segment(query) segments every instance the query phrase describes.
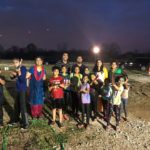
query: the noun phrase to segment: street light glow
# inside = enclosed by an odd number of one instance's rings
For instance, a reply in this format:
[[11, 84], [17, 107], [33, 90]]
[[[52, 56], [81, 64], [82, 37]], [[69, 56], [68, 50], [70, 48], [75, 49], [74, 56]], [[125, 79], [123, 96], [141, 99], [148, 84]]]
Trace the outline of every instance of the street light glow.
[[98, 54], [100, 52], [100, 48], [97, 46], [96, 45], [93, 49], [93, 52], [94, 54]]

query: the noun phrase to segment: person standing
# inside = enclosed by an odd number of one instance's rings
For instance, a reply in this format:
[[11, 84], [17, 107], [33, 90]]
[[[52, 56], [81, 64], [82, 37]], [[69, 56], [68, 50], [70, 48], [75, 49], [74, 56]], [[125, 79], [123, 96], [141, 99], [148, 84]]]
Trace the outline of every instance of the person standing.
[[1, 75], [1, 69], [0, 72], [0, 126], [3, 126], [3, 109], [4, 97], [3, 86], [5, 85], [5, 81], [4, 76]]
[[75, 72], [75, 68], [78, 67], [79, 67], [81, 75], [82, 74], [83, 75], [85, 71], [86, 66], [83, 64], [83, 57], [82, 56], [78, 56], [76, 60], [76, 62], [72, 67], [72, 72], [74, 73]]
[[63, 91], [64, 85], [64, 81], [63, 76], [62, 78], [59, 74], [59, 68], [57, 67], [53, 67], [53, 76], [50, 78], [49, 83], [50, 83], [49, 88], [50, 93], [51, 97], [52, 105], [52, 125], [54, 125], [56, 121], [56, 112], [58, 109], [59, 117], [59, 126], [60, 128], [63, 127], [63, 123], [62, 125], [63, 119], [63, 114], [62, 109], [64, 108], [63, 104], [64, 106], [64, 89]]
[[[90, 84], [88, 82], [89, 80], [87, 75], [86, 74], [83, 78], [83, 82], [80, 89], [81, 97], [81, 103], [82, 107], [81, 105], [82, 111], [82, 123], [81, 127], [83, 127], [84, 124], [86, 129], [87, 126], [88, 128], [90, 117], [90, 105], [91, 101], [90, 96]], [[84, 121], [85, 115], [86, 113], [86, 122]]]
[[16, 70], [11, 73], [11, 77], [12, 79], [16, 78], [16, 85], [17, 97], [14, 104], [14, 122], [19, 122], [20, 120], [20, 112], [21, 114], [21, 119], [22, 127], [26, 129], [26, 127], [27, 129], [29, 124], [28, 120], [26, 99], [27, 82], [26, 78], [26, 74], [27, 70], [25, 66], [22, 65], [22, 59], [18, 58], [14, 58], [13, 61], [14, 67], [15, 65]]
[[30, 100], [31, 110], [31, 114], [33, 118], [37, 118], [42, 117], [42, 112], [44, 101], [44, 80], [46, 80], [46, 73], [45, 69], [43, 65], [43, 61], [42, 57], [37, 57], [35, 60], [35, 65], [29, 69], [28, 74], [27, 72], [26, 78], [31, 78], [30, 81], [29, 87], [30, 89]]
[[67, 70], [67, 73], [70, 74], [71, 72], [72, 64], [73, 63], [69, 62], [69, 54], [66, 52], [65, 51], [62, 55], [61, 61], [60, 59], [55, 65], [55, 66], [59, 68], [61, 74], [61, 70], [63, 66], [66, 66]]

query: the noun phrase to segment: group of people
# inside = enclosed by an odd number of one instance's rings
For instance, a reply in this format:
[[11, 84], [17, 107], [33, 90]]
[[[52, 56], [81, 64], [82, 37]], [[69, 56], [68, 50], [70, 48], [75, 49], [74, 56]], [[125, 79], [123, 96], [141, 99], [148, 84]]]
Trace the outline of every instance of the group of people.
[[[46, 75], [46, 71], [43, 64], [43, 60], [40, 56], [35, 59], [35, 65], [28, 70], [22, 64], [22, 59], [16, 58], [13, 59], [13, 63], [16, 69], [10, 73], [11, 80], [15, 78], [16, 82], [16, 86], [17, 96], [15, 100], [14, 109], [14, 122], [20, 122], [23, 128], [28, 128], [29, 124], [26, 103], [29, 102], [30, 106], [31, 114], [32, 118], [38, 119], [43, 116], [43, 110], [44, 100], [48, 99], [52, 110], [52, 114], [51, 125], [54, 125], [56, 122], [57, 111], [59, 118], [59, 127], [62, 128], [64, 120], [68, 120], [70, 116], [76, 119], [80, 120], [78, 124], [78, 128], [87, 128], [90, 124], [91, 121], [95, 121], [98, 117], [102, 118], [106, 123], [106, 129], [109, 129], [112, 115], [114, 115], [116, 122], [116, 131], [119, 126], [119, 124], [121, 117], [121, 113], [124, 112], [124, 120], [127, 120], [127, 107], [129, 87], [127, 74], [119, 67], [116, 61], [113, 61], [109, 70], [105, 67], [101, 59], [97, 59], [94, 66], [92, 70], [83, 64], [83, 60], [82, 56], [78, 56], [75, 63], [69, 62], [69, 56], [67, 52], [62, 54], [62, 59], [55, 64], [52, 68], [52, 73], [51, 78], [47, 80]], [[0, 125], [3, 125], [3, 112], [2, 108], [4, 99], [3, 88], [5, 84], [5, 79], [1, 76], [0, 77]], [[46, 98], [44, 87], [44, 81], [48, 81], [48, 97]], [[29, 97], [27, 101], [26, 98], [27, 89], [28, 89]]]

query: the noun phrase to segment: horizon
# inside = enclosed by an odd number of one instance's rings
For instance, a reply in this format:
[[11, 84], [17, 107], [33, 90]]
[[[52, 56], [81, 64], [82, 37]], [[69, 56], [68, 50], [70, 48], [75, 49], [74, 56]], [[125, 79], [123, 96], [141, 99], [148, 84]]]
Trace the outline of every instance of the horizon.
[[136, 49], [142, 52], [148, 52], [150, 48], [149, 42], [150, 36], [150, 32], [149, 28], [150, 24], [150, 20], [149, 16], [150, 12], [150, 1], [146, 0], [140, 1], [135, 0], [123, 2], [116, 0], [110, 2], [94, 0], [95, 1], [88, 0], [84, 1], [74, 0], [67, 0], [61, 1], [55, 0], [45, 0], [43, 3], [39, 0], [23, 0], [20, 2], [16, 0], [8, 1], [9, 0], [4, 0], [0, 2], [0, 16], [1, 20], [0, 25], [0, 44], [7, 48], [16, 45], [20, 47], [25, 47], [29, 43], [33, 43], [39, 47], [46, 49], [57, 49], [58, 46], [66, 45], [67, 49], [73, 49], [71, 48], [82, 49], [88, 49], [94, 45], [100, 45], [103, 43], [111, 43], [116, 42], [120, 47], [122, 52], [133, 51]]

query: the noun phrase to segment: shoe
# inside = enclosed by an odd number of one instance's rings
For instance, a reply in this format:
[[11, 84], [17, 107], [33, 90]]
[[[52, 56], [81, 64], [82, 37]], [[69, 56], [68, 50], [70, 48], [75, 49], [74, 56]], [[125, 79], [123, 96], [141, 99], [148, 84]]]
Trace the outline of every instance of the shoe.
[[63, 123], [59, 123], [59, 128], [63, 128], [64, 127]]
[[81, 124], [77, 125], [79, 129], [83, 128], [84, 126], [84, 124]]
[[5, 125], [2, 123], [0, 123], [0, 127], [3, 127]]
[[116, 131], [119, 131], [120, 127], [119, 129], [119, 125], [116, 126]]
[[29, 127], [29, 125], [27, 123], [26, 125], [22, 125], [21, 128], [24, 129], [28, 129]]
[[105, 129], [107, 132], [110, 128], [110, 126], [108, 124]]
[[51, 125], [55, 125], [55, 123], [57, 122], [53, 121], [52, 120]]

